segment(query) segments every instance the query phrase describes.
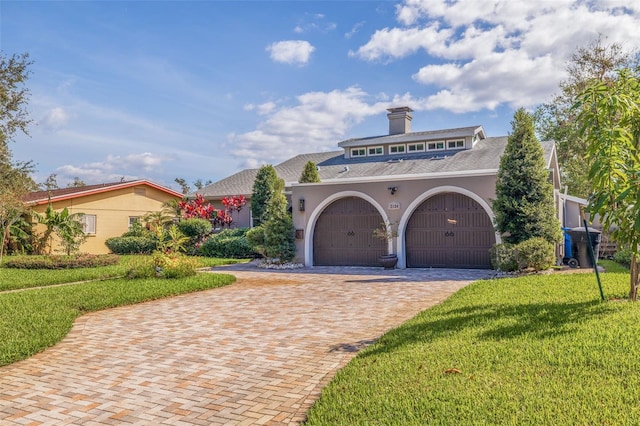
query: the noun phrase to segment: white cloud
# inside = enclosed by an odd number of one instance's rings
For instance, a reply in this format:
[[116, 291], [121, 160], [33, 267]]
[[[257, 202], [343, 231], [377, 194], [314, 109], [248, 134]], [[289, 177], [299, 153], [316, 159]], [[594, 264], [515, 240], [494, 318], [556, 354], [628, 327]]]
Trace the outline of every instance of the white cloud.
[[381, 113], [388, 107], [388, 102], [379, 102], [357, 87], [353, 86], [345, 90], [335, 90], [328, 92], [311, 92], [298, 96], [296, 105], [274, 108], [258, 126], [256, 130], [246, 133], [230, 135], [230, 145], [234, 146], [234, 155], [242, 159], [244, 167], [254, 167], [259, 164], [276, 163], [302, 152], [314, 152], [336, 150], [336, 141], [345, 136], [349, 129], [369, 116]]
[[286, 41], [274, 42], [265, 49], [270, 52], [270, 56], [272, 60], [283, 63], [304, 65], [309, 61], [311, 54], [315, 49], [308, 41], [298, 40], [288, 40]]
[[603, 33], [607, 43], [619, 43], [628, 49], [640, 44], [640, 4], [618, 0], [558, 0], [551, 2], [500, 0], [406, 0], [395, 9], [399, 26], [376, 31], [368, 42], [349, 54], [367, 61], [393, 61], [424, 51], [432, 58], [413, 75], [414, 81], [437, 88], [437, 93], [415, 101], [419, 102], [416, 108], [433, 109], [440, 108], [456, 112], [466, 112], [484, 109], [493, 109], [502, 104], [528, 107], [545, 101], [558, 90], [558, 84], [566, 75], [566, 62], [578, 47], [585, 47]]
[[60, 107], [55, 107], [48, 111], [45, 116], [43, 121], [43, 125], [50, 129], [58, 129], [65, 126], [68, 122], [70, 117], [68, 112], [64, 109]]
[[136, 154], [129, 154], [124, 156], [114, 155], [108, 155], [106, 159], [102, 161], [82, 164], [80, 165], [67, 164], [57, 168], [55, 172], [58, 176], [58, 181], [72, 180], [77, 177], [89, 184], [117, 181], [124, 177], [127, 180], [136, 179], [140, 178], [142, 172], [148, 173], [161, 167], [163, 162], [168, 158], [147, 152]]
[[365, 21], [361, 21], [361, 22], [356, 23], [349, 32], [345, 33], [345, 38], [349, 39], [355, 35], [365, 23]]

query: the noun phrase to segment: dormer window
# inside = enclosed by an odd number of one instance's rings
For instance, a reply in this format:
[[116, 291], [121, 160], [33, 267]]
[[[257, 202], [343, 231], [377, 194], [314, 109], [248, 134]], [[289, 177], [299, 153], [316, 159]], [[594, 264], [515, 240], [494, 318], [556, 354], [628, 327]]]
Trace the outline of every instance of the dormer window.
[[420, 143], [416, 143], [408, 144], [407, 147], [408, 152], [421, 152], [425, 151], [425, 143], [421, 142]]
[[389, 148], [389, 153], [392, 154], [401, 154], [405, 153], [406, 148], [404, 144], [400, 145], [390, 145]]
[[366, 150], [363, 148], [353, 148], [355, 149], [351, 149], [351, 157], [361, 157], [366, 156]]
[[431, 142], [427, 144], [427, 148], [429, 151], [434, 150], [443, 150], [445, 146], [445, 145], [444, 141], [440, 142]]
[[464, 145], [464, 140], [456, 140], [454, 141], [447, 141], [447, 145], [448, 149], [455, 149], [464, 148], [465, 144]]
[[383, 155], [383, 148], [382, 146], [379, 146], [375, 147], [369, 147], [368, 150], [368, 156], [372, 156]]

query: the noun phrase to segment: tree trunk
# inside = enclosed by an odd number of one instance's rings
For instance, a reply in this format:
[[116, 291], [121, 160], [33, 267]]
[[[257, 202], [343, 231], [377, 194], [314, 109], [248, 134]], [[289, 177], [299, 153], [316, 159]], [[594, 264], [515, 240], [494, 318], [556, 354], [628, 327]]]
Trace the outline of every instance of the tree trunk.
[[638, 289], [640, 285], [640, 260], [634, 253], [632, 256], [630, 268], [630, 292], [629, 297], [631, 301], [637, 301]]

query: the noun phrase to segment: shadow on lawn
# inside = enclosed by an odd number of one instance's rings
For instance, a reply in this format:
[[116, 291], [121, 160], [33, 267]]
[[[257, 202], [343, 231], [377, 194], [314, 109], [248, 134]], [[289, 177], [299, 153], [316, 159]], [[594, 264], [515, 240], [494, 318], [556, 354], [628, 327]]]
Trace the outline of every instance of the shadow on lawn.
[[[516, 305], [487, 304], [454, 309], [436, 313], [429, 310], [426, 318], [421, 317], [409, 322], [390, 332], [378, 340], [378, 344], [363, 356], [392, 352], [401, 347], [421, 342], [426, 343], [449, 337], [458, 333], [463, 333], [470, 339], [480, 341], [496, 341], [515, 338], [526, 335], [535, 339], [544, 339], [573, 333], [577, 324], [587, 322], [615, 310], [612, 306], [596, 301], [574, 303], [536, 303]], [[436, 314], [436, 318], [431, 321], [428, 317]]]

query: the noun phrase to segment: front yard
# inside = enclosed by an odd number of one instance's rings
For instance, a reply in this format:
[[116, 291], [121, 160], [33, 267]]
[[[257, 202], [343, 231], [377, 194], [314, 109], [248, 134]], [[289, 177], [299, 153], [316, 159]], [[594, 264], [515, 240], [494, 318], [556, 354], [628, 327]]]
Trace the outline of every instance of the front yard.
[[[69, 332], [75, 319], [81, 315], [88, 312], [218, 287], [232, 283], [236, 279], [232, 276], [220, 274], [200, 274], [190, 277], [175, 279], [128, 279], [120, 278], [130, 263], [135, 261], [137, 256], [122, 256], [119, 265], [91, 268], [85, 268], [66, 270], [25, 270], [0, 268], [0, 291], [5, 290], [0, 296], [0, 366], [5, 365], [24, 359], [57, 343]], [[234, 259], [221, 259], [199, 258], [200, 266], [213, 266], [225, 263], [238, 262]], [[71, 283], [84, 280], [97, 280], [78, 284], [50, 287], [54, 284]], [[17, 292], [7, 292], [7, 290], [24, 289]]]
[[[351, 425], [506, 424], [640, 424], [640, 367], [637, 356], [640, 351], [640, 304], [613, 300], [601, 303], [594, 274], [555, 274], [482, 281], [470, 285], [440, 305], [426, 311], [384, 336], [375, 344], [362, 352], [337, 374], [309, 413], [308, 425], [347, 424]], [[622, 272], [601, 274], [606, 297], [625, 297], [628, 290], [629, 274]]]

